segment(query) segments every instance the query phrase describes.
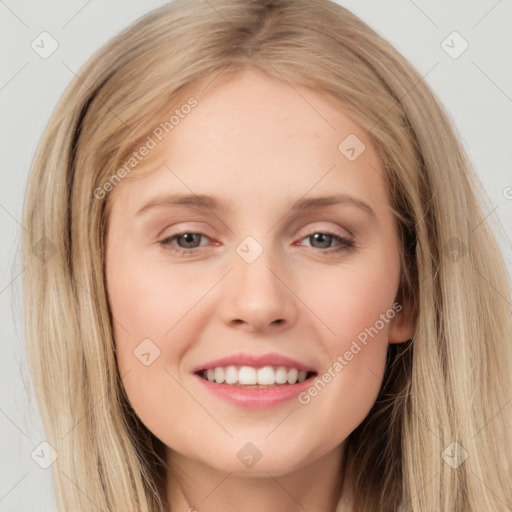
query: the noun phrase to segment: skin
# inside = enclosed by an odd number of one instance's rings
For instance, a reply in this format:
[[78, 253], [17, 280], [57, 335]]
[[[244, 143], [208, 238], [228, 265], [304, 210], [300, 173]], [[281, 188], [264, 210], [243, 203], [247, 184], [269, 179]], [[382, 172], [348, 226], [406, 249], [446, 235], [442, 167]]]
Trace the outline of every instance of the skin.
[[[373, 325], [395, 302], [400, 274], [398, 235], [383, 179], [384, 169], [368, 134], [324, 94], [288, 84], [250, 68], [219, 81], [198, 95], [198, 106], [162, 142], [165, 165], [120, 183], [113, 192], [106, 244], [107, 287], [113, 315], [119, 369], [130, 402], [143, 423], [168, 447], [168, 500], [181, 512], [192, 506], [200, 512], [317, 511], [351, 510], [340, 501], [341, 465], [346, 437], [362, 422], [376, 400], [382, 381], [388, 344], [410, 339], [414, 331], [402, 312], [389, 321], [306, 406], [294, 400], [263, 410], [244, 410], [209, 393], [191, 372], [198, 365], [242, 351], [258, 354], [276, 352], [313, 366], [321, 376], [349, 347], [358, 334]], [[203, 194], [227, 202], [226, 211], [199, 211], [186, 206], [159, 205], [136, 215], [145, 204], [164, 193]], [[297, 199], [345, 193], [370, 205], [374, 215], [348, 202], [305, 212], [293, 213], [290, 208]], [[349, 161], [337, 148], [349, 134], [355, 134], [367, 147], [355, 161]], [[253, 263], [247, 263], [235, 250], [248, 235], [254, 238], [264, 251]], [[143, 339], [149, 339], [160, 349], [160, 355], [146, 367], [133, 354]], [[253, 467], [244, 466], [236, 453], [250, 441], [263, 455]], [[173, 238], [166, 247], [159, 242], [179, 233], [201, 233], [190, 256], [184, 238]], [[328, 232], [353, 240], [354, 245], [334, 252], [341, 244], [334, 239], [314, 240], [312, 234]]]

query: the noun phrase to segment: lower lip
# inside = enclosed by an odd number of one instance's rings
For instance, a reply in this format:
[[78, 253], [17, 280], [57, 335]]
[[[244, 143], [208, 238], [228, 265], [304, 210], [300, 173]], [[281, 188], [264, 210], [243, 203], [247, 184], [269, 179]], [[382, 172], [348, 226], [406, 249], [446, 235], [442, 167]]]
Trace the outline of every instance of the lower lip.
[[229, 385], [213, 383], [197, 375], [195, 375], [206, 388], [210, 392], [221, 398], [242, 408], [251, 409], [260, 409], [272, 407], [282, 404], [295, 398], [309, 387], [313, 379], [311, 377], [302, 382], [291, 385], [279, 385], [275, 387], [263, 388], [251, 388], [237, 387]]

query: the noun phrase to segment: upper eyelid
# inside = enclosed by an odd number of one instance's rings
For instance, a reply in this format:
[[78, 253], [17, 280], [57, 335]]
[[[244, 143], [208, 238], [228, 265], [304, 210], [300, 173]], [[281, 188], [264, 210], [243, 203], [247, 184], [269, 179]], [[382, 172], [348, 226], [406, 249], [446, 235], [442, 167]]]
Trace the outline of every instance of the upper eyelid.
[[[355, 236], [351, 229], [344, 227], [338, 226], [338, 229], [345, 231], [347, 235], [341, 233], [337, 233], [337, 228], [325, 227], [313, 228], [305, 230], [300, 228], [299, 232], [304, 233], [302, 236], [307, 236], [313, 233], [320, 232], [328, 232], [336, 235], [342, 238], [352, 238]], [[178, 229], [174, 234], [168, 236], [176, 236], [187, 233], [192, 233], [201, 234], [211, 238], [204, 230], [204, 228], [195, 228], [193, 227], [189, 228]], [[334, 223], [338, 222], [334, 220], [324, 220], [320, 221], [311, 221], [307, 224], [314, 224], [318, 222], [325, 222]], [[158, 238], [161, 238], [163, 233], [171, 226], [167, 226], [166, 228], [159, 230]], [[286, 232], [292, 231], [287, 229]], [[187, 224], [187, 222], [183, 222], [183, 224]], [[200, 224], [204, 224], [202, 221]], [[169, 238], [167, 236], [163, 238]]]

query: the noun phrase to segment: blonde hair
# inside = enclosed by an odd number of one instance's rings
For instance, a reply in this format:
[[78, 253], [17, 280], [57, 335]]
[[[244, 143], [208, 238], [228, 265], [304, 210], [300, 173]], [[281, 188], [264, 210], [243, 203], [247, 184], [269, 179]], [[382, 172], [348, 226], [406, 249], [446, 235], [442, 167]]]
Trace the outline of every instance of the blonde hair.
[[[165, 511], [165, 477], [164, 446], [138, 419], [128, 403], [116, 365], [113, 328], [104, 275], [104, 240], [110, 200], [97, 199], [93, 193], [114, 175], [136, 146], [195, 88], [209, 84], [213, 78], [252, 66], [293, 85], [308, 87], [334, 98], [372, 137], [384, 162], [391, 205], [396, 215], [401, 246], [402, 275], [398, 297], [415, 324], [414, 340], [389, 347], [386, 375], [380, 394], [368, 418], [349, 436], [345, 460], [357, 512], [391, 512], [401, 504], [404, 511], [504, 511], [512, 508], [511, 460], [512, 444], [506, 406], [512, 383], [510, 292], [503, 260], [484, 214], [484, 196], [445, 112], [419, 73], [386, 41], [346, 9], [327, 0], [178, 0], [146, 15], [110, 41], [91, 58], [65, 92], [53, 114], [36, 153], [28, 183], [24, 208], [23, 254], [27, 352], [34, 386], [49, 442], [60, 455], [53, 467], [59, 510]], [[468, 457], [456, 468], [444, 461], [446, 448]], [[32, 252], [37, 244], [45, 250]]]

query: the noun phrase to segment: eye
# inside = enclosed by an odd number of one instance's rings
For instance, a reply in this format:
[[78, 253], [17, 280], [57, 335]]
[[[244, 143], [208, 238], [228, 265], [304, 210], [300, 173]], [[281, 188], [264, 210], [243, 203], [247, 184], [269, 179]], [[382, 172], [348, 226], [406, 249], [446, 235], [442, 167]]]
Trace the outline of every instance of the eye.
[[[167, 237], [158, 243], [165, 249], [177, 255], [181, 255], [185, 256], [192, 255], [201, 247], [209, 244], [200, 242], [203, 240], [212, 240], [202, 233], [194, 232], [182, 232]], [[336, 253], [351, 248], [355, 245], [353, 241], [328, 231], [317, 231], [306, 236], [301, 240], [308, 240], [311, 248], [320, 250], [326, 254]]]
[[[311, 247], [319, 249], [323, 249], [325, 253], [332, 253], [348, 249], [354, 246], [354, 242], [338, 235], [330, 232], [319, 231], [311, 234], [301, 240], [310, 240]], [[332, 243], [337, 243], [338, 245], [333, 247]]]
[[[204, 244], [201, 244], [201, 238], [210, 240], [207, 236], [201, 233], [191, 232], [185, 232], [169, 236], [158, 243], [166, 249], [174, 252], [182, 254], [187, 252], [191, 253]], [[172, 243], [176, 240], [176, 244]]]

